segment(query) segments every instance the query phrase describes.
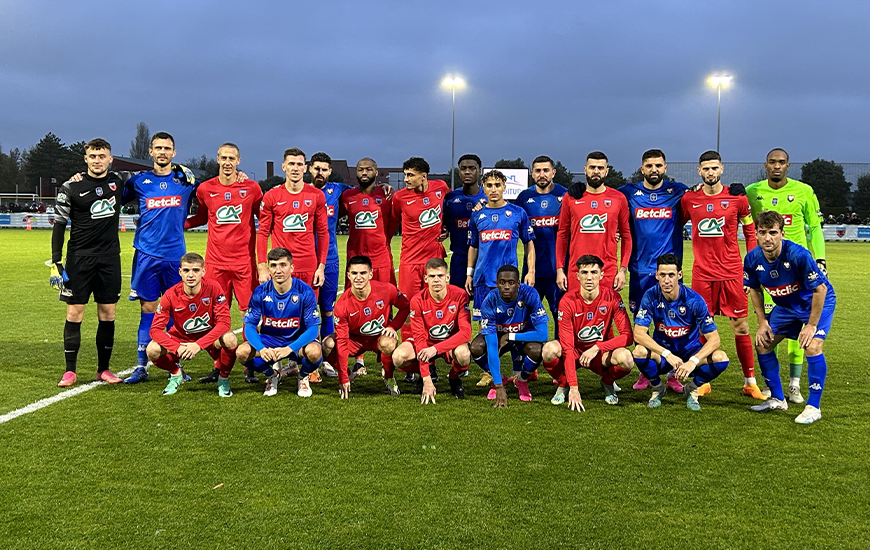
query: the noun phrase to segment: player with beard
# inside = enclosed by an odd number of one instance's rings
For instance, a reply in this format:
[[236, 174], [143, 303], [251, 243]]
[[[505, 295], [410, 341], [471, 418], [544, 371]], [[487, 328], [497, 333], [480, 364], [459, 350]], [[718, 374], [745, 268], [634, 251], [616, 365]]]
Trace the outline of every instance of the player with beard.
[[747, 252], [755, 247], [755, 227], [750, 214], [749, 203], [745, 196], [732, 197], [720, 182], [723, 169], [721, 157], [716, 151], [707, 151], [700, 156], [698, 172], [704, 183], [702, 190], [686, 192], [681, 201], [682, 219], [692, 223], [692, 246], [694, 259], [691, 288], [703, 297], [708, 307], [710, 315], [723, 315], [728, 317], [735, 336], [736, 349], [745, 379], [743, 390], [745, 394], [757, 399], [766, 399], [756, 384], [752, 338], [749, 334], [748, 313], [748, 299], [744, 292], [741, 275], [742, 259], [737, 236], [738, 226], [742, 224]]
[[443, 206], [444, 221], [439, 239], [442, 241], [449, 237], [451, 254], [450, 265], [450, 283], [464, 289], [465, 274], [467, 265], [469, 220], [472, 214], [472, 209], [478, 204], [486, 202], [486, 197], [480, 184], [480, 179], [482, 164], [480, 158], [473, 154], [466, 154], [460, 157], [458, 164], [459, 176], [462, 183], [462, 188], [453, 190], [446, 196]]

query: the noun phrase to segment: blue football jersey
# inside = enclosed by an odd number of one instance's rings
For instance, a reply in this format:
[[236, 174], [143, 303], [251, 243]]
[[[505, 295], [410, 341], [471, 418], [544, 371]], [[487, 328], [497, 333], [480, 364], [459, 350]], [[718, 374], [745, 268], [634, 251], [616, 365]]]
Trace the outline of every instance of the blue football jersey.
[[337, 270], [339, 263], [339, 257], [337, 245], [337, 237], [336, 233], [337, 229], [339, 205], [341, 193], [353, 187], [346, 184], [337, 182], [328, 182], [322, 188], [326, 200], [328, 228], [330, 239], [326, 264], [328, 266], [334, 266]]
[[262, 319], [262, 324], [259, 329], [260, 334], [273, 336], [292, 341], [296, 339], [309, 327], [322, 324], [317, 307], [317, 300], [313, 291], [309, 286], [299, 279], [293, 278], [290, 290], [283, 294], [279, 294], [275, 289], [273, 281], [269, 280], [257, 287], [253, 292], [244, 320], [244, 324], [257, 325]]
[[537, 186], [529, 187], [520, 193], [514, 203], [525, 210], [528, 216], [535, 235], [536, 271], [536, 277], [543, 278], [556, 278], [556, 237], [563, 198], [568, 190], [563, 186], [554, 183], [554, 187], [549, 193], [543, 194], [538, 193]]
[[482, 286], [495, 287], [497, 271], [501, 267], [508, 264], [518, 267], [517, 243], [521, 239], [524, 243], [536, 239], [525, 210], [513, 204], [508, 203], [502, 207], [493, 209], [486, 207], [474, 213], [469, 222], [469, 245], [479, 249], [473, 280], [474, 286]]
[[191, 185], [185, 180], [178, 178], [174, 172], [164, 176], [157, 176], [151, 171], [135, 174], [124, 185], [124, 202], [138, 201], [140, 215], [138, 220], [133, 244], [137, 250], [154, 257], [177, 261], [186, 251], [184, 235], [184, 224], [189, 212], [192, 199], [195, 195], [196, 185]]
[[512, 302], [503, 302], [498, 289], [494, 289], [486, 296], [481, 307], [480, 334], [507, 333], [521, 333], [530, 329], [529, 325], [537, 326], [542, 324], [547, 325], [549, 319], [539, 295], [533, 287], [520, 283], [516, 300]]
[[462, 188], [456, 189], [447, 194], [443, 204], [442, 212], [444, 225], [447, 229], [450, 240], [450, 249], [455, 255], [467, 256], [469, 244], [469, 222], [473, 207], [480, 202], [485, 204], [487, 200], [482, 187], [476, 195], [466, 195]]
[[673, 302], [669, 302], [664, 296], [658, 283], [647, 291], [642, 299], [635, 318], [635, 325], [646, 327], [654, 325], [653, 339], [660, 345], [668, 349], [679, 356], [687, 350], [692, 350], [700, 347], [699, 339], [701, 335], [718, 329], [713, 318], [709, 313], [706, 302], [699, 294], [680, 283], [679, 297]]
[[658, 189], [652, 190], [647, 189], [642, 181], [637, 183], [628, 183], [617, 189], [626, 196], [630, 211], [629, 222], [633, 244], [628, 269], [634, 273], [654, 273], [656, 269], [656, 259], [663, 254], [672, 253], [682, 259], [683, 255], [682, 230], [683, 225], [680, 212], [680, 200], [688, 188], [682, 183], [665, 180]]
[[835, 304], [835, 295], [833, 287], [827, 278], [819, 269], [815, 260], [807, 249], [791, 241], [783, 240], [781, 253], [777, 259], [768, 263], [760, 246], [755, 248], [744, 257], [744, 285], [757, 289], [763, 286], [771, 297], [776, 306], [791, 309], [801, 316], [810, 316], [813, 290], [824, 283], [828, 288], [825, 301], [826, 308]]

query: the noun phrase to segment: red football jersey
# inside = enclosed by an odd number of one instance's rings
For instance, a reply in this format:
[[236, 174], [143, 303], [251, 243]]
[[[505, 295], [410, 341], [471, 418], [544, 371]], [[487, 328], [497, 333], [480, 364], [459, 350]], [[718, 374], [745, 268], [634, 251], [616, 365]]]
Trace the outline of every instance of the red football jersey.
[[259, 218], [259, 227], [257, 239], [257, 252], [259, 263], [267, 263], [268, 244], [269, 236], [272, 236], [272, 248], [281, 247], [287, 248], [291, 253], [295, 269], [301, 272], [314, 272], [320, 263], [325, 264], [329, 246], [328, 218], [325, 197], [322, 191], [310, 185], [304, 185], [299, 193], [291, 194], [283, 184], [270, 190], [264, 195]]
[[[610, 288], [600, 287], [598, 297], [590, 303], [585, 302], [578, 289], [570, 292], [563, 296], [559, 303], [558, 312], [559, 338], [566, 375], [570, 386], [577, 386], [575, 363], [580, 354], [596, 344], [602, 353], [622, 347], [630, 346], [633, 342], [632, 327], [623, 302], [619, 294]], [[613, 324], [620, 333], [614, 337]]]
[[[469, 308], [469, 297], [465, 290], [453, 285], [447, 285], [447, 293], [444, 299], [439, 302], [432, 297], [427, 287], [411, 299], [410, 308], [411, 332], [417, 352], [427, 347], [434, 346], [438, 354], [446, 353], [471, 340], [472, 329]], [[429, 376], [429, 364], [420, 362], [421, 376]]]
[[200, 184], [196, 193], [199, 206], [195, 215], [186, 221], [185, 228], [208, 224], [208, 235], [205, 259], [207, 264], [226, 267], [252, 264], [256, 241], [255, 217], [258, 216], [263, 195], [259, 185], [250, 179], [224, 186], [216, 176]]
[[[150, 338], [174, 354], [181, 343], [194, 342], [204, 349], [214, 344], [217, 339], [232, 328], [229, 306], [224, 292], [217, 282], [208, 278], [202, 278], [200, 291], [193, 297], [185, 295], [183, 282], [177, 283], [165, 292], [161, 298], [150, 331]], [[174, 324], [168, 331], [165, 330], [171, 317]]]
[[443, 201], [450, 189], [443, 180], [428, 180], [428, 190], [421, 192], [416, 192], [406, 188], [397, 191], [392, 198], [391, 227], [388, 231], [388, 239], [393, 237], [400, 221], [402, 229], [402, 241], [400, 259], [401, 264], [423, 264], [432, 258], [445, 258], [444, 246], [436, 239], [440, 236], [443, 214], [442, 209]]
[[712, 281], [720, 281], [741, 279], [743, 271], [743, 263], [737, 237], [739, 223], [743, 223], [743, 231], [747, 245], [747, 250], [751, 250], [756, 244], [754, 227], [747, 196], [731, 196], [726, 188], [716, 195], [706, 195], [703, 189], [693, 192], [686, 192], [681, 199], [681, 207], [683, 220], [692, 222], [692, 245], [694, 256], [692, 275], [693, 280]]
[[[376, 339], [385, 327], [389, 326], [396, 330], [400, 329], [408, 315], [410, 301], [393, 284], [372, 280], [370, 296], [363, 300], [358, 299], [350, 289], [344, 292], [335, 303], [334, 315], [337, 361], [336, 369], [339, 374], [339, 383], [348, 382], [347, 368], [349, 340], [357, 341], [368, 338]], [[391, 320], [394, 306], [399, 310]]]
[[[607, 188], [600, 194], [585, 193], [580, 199], [574, 199], [567, 193], [563, 199], [556, 241], [556, 267], [565, 269], [566, 274], [575, 270], [576, 261], [584, 254], [594, 254], [604, 261], [604, 271], [611, 279], [615, 276], [618, 265], [627, 267], [631, 253], [632, 245], [629, 223], [629, 206], [624, 195], [615, 189]], [[617, 264], [617, 232], [622, 243], [621, 254], [621, 261]], [[568, 259], [566, 270], [566, 254]]]
[[370, 258], [374, 267], [383, 268], [393, 268], [391, 250], [388, 244], [387, 232], [390, 225], [390, 218], [392, 202], [387, 199], [382, 188], [377, 185], [371, 194], [364, 193], [358, 188], [350, 189], [341, 195], [339, 216], [348, 215], [349, 236], [347, 244], [347, 258], [357, 255], [364, 255]]

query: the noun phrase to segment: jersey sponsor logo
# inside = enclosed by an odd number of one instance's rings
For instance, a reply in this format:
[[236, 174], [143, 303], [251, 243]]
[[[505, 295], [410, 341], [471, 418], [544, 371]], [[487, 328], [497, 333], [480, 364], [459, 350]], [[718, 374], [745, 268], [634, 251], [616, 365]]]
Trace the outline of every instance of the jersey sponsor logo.
[[607, 213], [602, 214], [588, 214], [582, 217], [580, 221], [580, 228], [582, 233], [603, 233], [606, 231], [605, 226], [607, 219]]
[[656, 330], [670, 338], [677, 338], [684, 337], [688, 335], [690, 330], [688, 326], [667, 326], [662, 322], [657, 324]]
[[217, 210], [216, 215], [217, 224], [240, 224], [243, 205], [234, 206], [232, 205], [224, 205]]
[[774, 287], [766, 287], [768, 294], [772, 297], [785, 297], [800, 290], [799, 284], [795, 283], [791, 283], [785, 285]]
[[283, 232], [307, 232], [306, 223], [309, 219], [308, 212], [301, 214], [291, 214], [284, 218], [282, 225]]
[[698, 237], [720, 237], [724, 236], [724, 232], [723, 228], [725, 224], [725, 216], [717, 218], [705, 218], [698, 223]]
[[792, 215], [790, 214], [784, 214], [783, 217], [785, 226], [791, 226], [792, 224]]
[[166, 197], [156, 197], [148, 198], [146, 202], [146, 209], [154, 209], [174, 207], [181, 207], [181, 196], [168, 196]]
[[429, 336], [434, 340], [443, 340], [450, 336], [454, 325], [454, 322], [451, 321], [450, 323], [437, 325], [432, 326], [429, 330]]
[[635, 219], [673, 219], [673, 214], [672, 209], [667, 207], [649, 208], [640, 207], [635, 209], [634, 216], [635, 214]]
[[441, 210], [441, 205], [424, 210], [419, 217], [420, 228], [425, 229], [437, 225], [441, 222], [440, 218]]
[[503, 241], [510, 241], [512, 238], [512, 231], [503, 229], [495, 229], [491, 230], [480, 231], [480, 242]]
[[581, 328], [577, 333], [577, 339], [582, 342], [593, 342], [603, 340], [604, 323], [603, 321], [598, 324]]
[[283, 318], [275, 318], [267, 316], [263, 320], [263, 326], [280, 329], [295, 329], [300, 327], [300, 321], [299, 317]]
[[333, 217], [335, 213], [335, 211], [334, 206], [330, 205], [327, 205], [326, 209], [327, 211], [327, 216], [329, 217]]
[[375, 210], [376, 211], [364, 211], [357, 213], [354, 217], [355, 228], [367, 230], [372, 229], [378, 229], [377, 221], [379, 217], [379, 211]]
[[210, 321], [210, 315], [206, 313], [201, 316], [194, 317], [185, 321], [182, 326], [183, 330], [188, 334], [204, 332], [211, 328]]
[[468, 229], [470, 220], [468, 219], [457, 219], [456, 218], [455, 223], [457, 229]]
[[531, 223], [532, 227], [557, 227], [559, 220], [558, 216], [543, 216], [539, 217], [534, 217], [530, 218]]
[[502, 324], [496, 324], [496, 328], [497, 332], [508, 333], [519, 333], [524, 331], [526, 327], [527, 323], [524, 321], [520, 323]]
[[384, 328], [386, 320], [383, 314], [376, 319], [370, 320], [363, 324], [359, 330], [359, 333], [364, 336], [376, 336], [381, 334]]
[[69, 198], [67, 194], [63, 192], [59, 192], [56, 199], [56, 202], [62, 204], [67, 204], [69, 200]]
[[114, 196], [107, 199], [101, 199], [94, 202], [90, 207], [90, 211], [92, 219], [99, 219], [111, 217], [115, 214], [115, 210], [116, 200]]

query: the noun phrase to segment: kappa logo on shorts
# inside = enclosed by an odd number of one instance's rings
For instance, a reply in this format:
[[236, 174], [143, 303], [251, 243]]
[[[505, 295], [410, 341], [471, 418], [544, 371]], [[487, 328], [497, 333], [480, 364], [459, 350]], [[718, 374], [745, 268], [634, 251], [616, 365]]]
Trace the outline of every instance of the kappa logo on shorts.
[[224, 205], [217, 210], [216, 215], [216, 220], [218, 224], [240, 224], [243, 205], [234, 206], [232, 205]]
[[301, 214], [291, 214], [284, 218], [282, 225], [283, 232], [307, 232], [306, 224], [309, 218], [308, 212]]
[[90, 211], [92, 219], [101, 219], [114, 216], [115, 212], [116, 198], [113, 196], [106, 199], [101, 199], [93, 203], [90, 208]]
[[210, 315], [206, 313], [203, 315], [189, 319], [183, 323], [182, 327], [185, 332], [189, 334], [204, 332], [210, 329]]

